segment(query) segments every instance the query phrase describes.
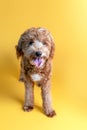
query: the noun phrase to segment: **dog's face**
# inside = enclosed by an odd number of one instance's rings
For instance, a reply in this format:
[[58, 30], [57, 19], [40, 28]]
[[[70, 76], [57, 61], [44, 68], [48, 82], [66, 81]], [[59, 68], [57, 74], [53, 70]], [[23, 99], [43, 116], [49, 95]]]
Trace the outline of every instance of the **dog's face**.
[[51, 34], [46, 30], [48, 29], [40, 28], [32, 28], [28, 30], [22, 34], [20, 39], [19, 40], [18, 46], [16, 46], [17, 54], [18, 58], [19, 56], [23, 56], [27, 58], [28, 59], [29, 59], [30, 64], [35, 66], [39, 68], [40, 67], [44, 66], [45, 63], [47, 59], [51, 58], [53, 57], [54, 49], [54, 45], [53, 40]]
[[48, 59], [50, 54], [51, 48], [51, 46], [49, 44], [45, 43], [42, 42], [37, 39], [33, 40], [32, 38], [29, 42], [24, 45], [23, 50], [24, 56], [28, 58], [30, 62], [30, 64], [35, 65], [37, 67], [42, 67], [44, 64], [46, 60], [47, 59]]

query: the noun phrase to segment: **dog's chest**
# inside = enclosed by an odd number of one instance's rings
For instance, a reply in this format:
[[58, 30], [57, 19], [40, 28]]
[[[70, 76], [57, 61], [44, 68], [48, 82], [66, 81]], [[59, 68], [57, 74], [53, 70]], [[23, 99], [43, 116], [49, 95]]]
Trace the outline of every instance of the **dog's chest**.
[[42, 78], [42, 76], [38, 74], [32, 74], [31, 77], [32, 80], [35, 81], [40, 81]]

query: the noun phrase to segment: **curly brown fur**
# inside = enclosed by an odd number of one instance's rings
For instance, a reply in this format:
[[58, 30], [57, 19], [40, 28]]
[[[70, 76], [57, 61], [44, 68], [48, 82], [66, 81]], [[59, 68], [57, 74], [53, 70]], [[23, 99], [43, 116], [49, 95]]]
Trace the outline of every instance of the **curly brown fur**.
[[17, 58], [21, 57], [21, 68], [20, 77], [20, 81], [23, 81], [25, 85], [25, 101], [23, 109], [26, 111], [29, 111], [33, 109], [34, 105], [34, 83], [41, 87], [42, 94], [43, 104], [44, 113], [49, 117], [53, 117], [56, 114], [52, 107], [51, 90], [51, 81], [50, 83], [52, 65], [52, 61], [54, 54], [55, 47], [54, 46], [54, 42], [52, 36], [48, 30], [44, 28], [30, 28], [22, 34], [20, 38], [17, 47], [16, 45], [16, 50]]

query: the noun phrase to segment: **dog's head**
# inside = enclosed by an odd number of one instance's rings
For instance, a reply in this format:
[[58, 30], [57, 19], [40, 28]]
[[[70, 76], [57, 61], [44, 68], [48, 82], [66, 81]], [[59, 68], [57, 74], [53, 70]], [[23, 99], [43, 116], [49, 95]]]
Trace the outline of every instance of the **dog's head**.
[[30, 64], [31, 64], [37, 67], [42, 67], [49, 58], [52, 59], [54, 54], [54, 44], [52, 36], [48, 30], [44, 28], [30, 28], [30, 29], [26, 31], [22, 34], [20, 38], [17, 47], [16, 45], [16, 50], [17, 56], [18, 58], [22, 56], [27, 57], [25, 58], [29, 59]]

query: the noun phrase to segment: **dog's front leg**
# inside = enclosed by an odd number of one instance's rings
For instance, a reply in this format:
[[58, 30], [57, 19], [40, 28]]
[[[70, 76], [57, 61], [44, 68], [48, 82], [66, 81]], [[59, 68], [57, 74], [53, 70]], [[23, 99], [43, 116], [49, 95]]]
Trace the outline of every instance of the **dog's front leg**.
[[52, 104], [51, 93], [51, 89], [50, 80], [48, 81], [43, 85], [42, 84], [41, 90], [42, 88], [42, 93], [43, 105], [44, 111], [47, 116], [52, 117], [57, 114], [55, 113], [54, 109], [53, 111]]
[[30, 81], [26, 81], [25, 83], [24, 81], [25, 87], [25, 102], [23, 107], [24, 111], [31, 111], [33, 109], [34, 105], [34, 83]]

